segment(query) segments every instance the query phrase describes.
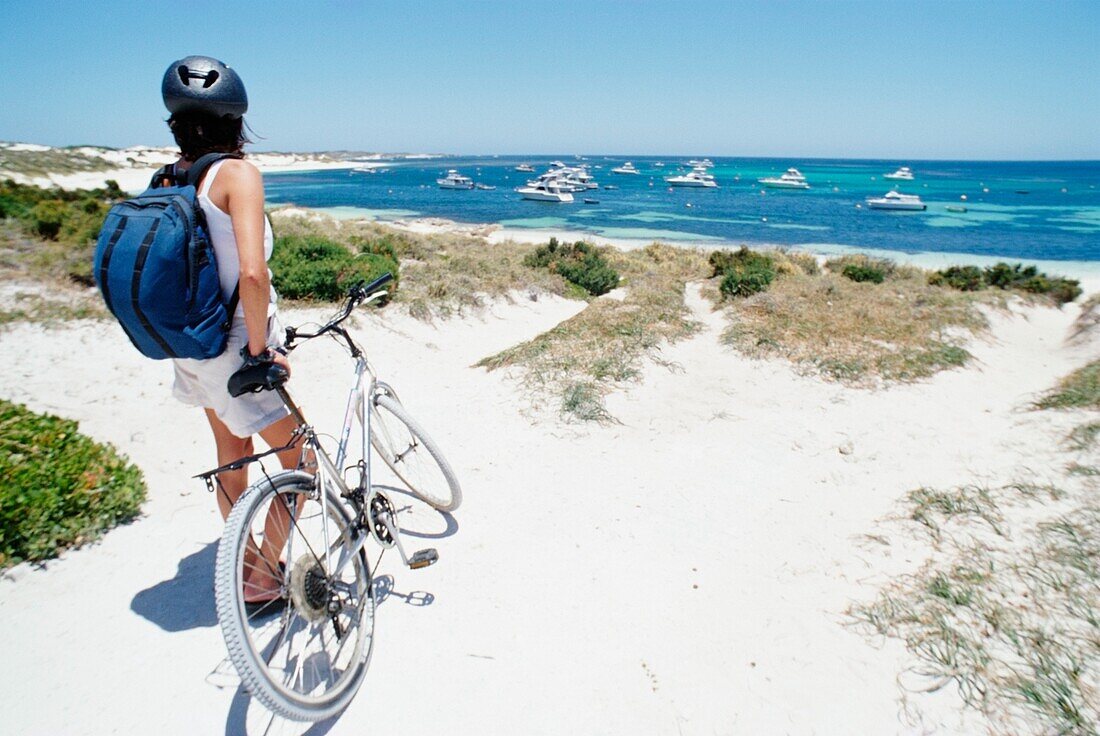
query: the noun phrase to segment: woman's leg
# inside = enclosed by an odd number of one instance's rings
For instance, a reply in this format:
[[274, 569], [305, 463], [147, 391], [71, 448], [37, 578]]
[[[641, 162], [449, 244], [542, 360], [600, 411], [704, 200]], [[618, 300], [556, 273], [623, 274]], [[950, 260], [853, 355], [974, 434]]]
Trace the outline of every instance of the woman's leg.
[[[284, 544], [276, 544], [274, 540], [266, 539], [261, 550], [251, 540], [245, 552], [245, 600], [269, 600], [279, 588], [278, 557]], [[255, 452], [252, 437], [242, 438], [235, 436], [212, 410], [204, 409], [215, 438], [219, 466], [223, 465]], [[232, 507], [248, 486], [248, 465], [237, 470], [224, 472], [218, 475], [217, 501], [223, 518], [227, 517]], [[270, 537], [272, 532], [285, 544], [286, 533], [280, 530], [287, 528], [289, 518], [285, 512], [273, 520], [270, 512], [265, 528], [265, 537]], [[290, 460], [294, 450], [279, 453], [279, 458], [284, 467], [296, 467], [297, 460]], [[275, 447], [282, 446], [289, 443], [291, 430], [287, 430], [283, 440], [282, 435], [270, 434], [271, 440], [282, 439]], [[272, 510], [278, 509], [278, 504], [272, 504]]]
[[[210, 408], [204, 409], [213, 432], [216, 444], [218, 466], [224, 465], [254, 452], [252, 437], [242, 438], [235, 436]], [[233, 505], [248, 486], [248, 468], [246, 466], [237, 470], [224, 472], [218, 475], [217, 501], [224, 521]]]
[[[259, 565], [252, 576], [247, 577], [246, 590], [246, 600], [263, 600], [271, 598], [277, 593], [282, 582], [277, 575], [267, 573], [275, 570], [292, 528], [290, 510], [282, 495], [272, 501], [265, 521], [264, 540], [259, 550], [259, 556], [268, 563]], [[298, 426], [293, 417], [287, 416], [260, 431], [260, 435], [271, 448], [286, 447], [294, 438], [293, 432]], [[303, 450], [300, 442], [291, 447], [276, 454], [285, 469], [295, 469], [301, 466], [308, 472], [310, 464], [301, 462]], [[299, 496], [295, 517], [300, 512], [305, 499]], [[307, 452], [307, 460], [312, 460]]]

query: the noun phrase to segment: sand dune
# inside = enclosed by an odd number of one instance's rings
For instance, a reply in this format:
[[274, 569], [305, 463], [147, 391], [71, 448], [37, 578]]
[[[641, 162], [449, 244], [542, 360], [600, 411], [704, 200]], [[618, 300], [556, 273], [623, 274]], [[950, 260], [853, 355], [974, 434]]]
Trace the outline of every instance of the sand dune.
[[[413, 573], [388, 556], [381, 568], [394, 587], [380, 608], [375, 656], [364, 689], [329, 734], [358, 733], [386, 722], [403, 734], [716, 733], [795, 734], [978, 733], [983, 728], [949, 688], [919, 698], [917, 725], [901, 718], [897, 677], [907, 658], [896, 642], [877, 650], [842, 624], [848, 602], [869, 596], [888, 570], [870, 568], [861, 551], [862, 536], [914, 486], [997, 479], [1012, 471], [1041, 472], [1047, 450], [1065, 431], [1049, 416], [1019, 411], [1027, 399], [1082, 362], [1084, 348], [1062, 345], [1077, 309], [1019, 308], [1013, 315], [994, 315], [991, 338], [973, 345], [974, 365], [918, 384], [869, 393], [796, 375], [786, 363], [749, 361], [718, 345], [719, 322], [691, 284], [687, 300], [707, 329], [663, 352], [674, 368], [649, 365], [640, 383], [609, 397], [608, 408], [622, 423], [604, 426], [564, 424], [551, 415], [534, 415], [509, 377], [469, 367], [476, 360], [541, 332], [579, 310], [580, 304], [549, 297], [495, 305], [481, 316], [427, 325], [391, 310], [361, 317], [357, 329], [376, 366], [443, 446], [462, 479], [467, 500], [452, 520], [414, 503], [404, 525], [436, 538], [441, 564]], [[142, 518], [40, 569], [21, 566], [0, 582], [0, 622], [7, 657], [0, 679], [0, 705], [11, 733], [168, 733], [263, 733], [271, 718], [241, 696], [213, 614], [212, 565], [220, 524], [213, 500], [190, 476], [213, 465], [212, 444], [200, 412], [178, 405], [169, 394], [170, 368], [139, 357], [113, 323], [79, 322], [51, 329], [22, 324], [0, 332], [0, 349], [19, 358], [0, 363], [3, 396], [77, 420], [92, 437], [113, 442], [145, 470], [151, 494]], [[295, 354], [294, 390], [316, 423], [335, 427], [341, 419], [345, 361], [334, 345], [310, 345]], [[278, 722], [267, 733], [301, 733], [301, 725]], [[914, 564], [897, 538], [897, 568]], [[318, 314], [290, 311], [289, 324]]]

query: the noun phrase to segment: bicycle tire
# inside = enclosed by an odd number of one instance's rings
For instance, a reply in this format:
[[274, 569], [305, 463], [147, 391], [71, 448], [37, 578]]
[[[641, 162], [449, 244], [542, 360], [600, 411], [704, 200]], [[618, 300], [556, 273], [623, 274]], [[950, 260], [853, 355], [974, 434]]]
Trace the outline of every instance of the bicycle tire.
[[[361, 548], [351, 560], [360, 601], [357, 607], [356, 646], [352, 651], [346, 675], [336, 680], [339, 687], [316, 696], [294, 693], [292, 680], [289, 688], [276, 681], [268, 664], [274, 659], [285, 634], [280, 632], [266, 663], [261, 663], [253, 636], [259, 634], [250, 628], [259, 622], [250, 619], [244, 603], [243, 584], [245, 550], [249, 544], [255, 546], [253, 525], [262, 513], [265, 534], [270, 518], [264, 510], [266, 501], [287, 493], [301, 494], [303, 510], [297, 513], [304, 522], [309, 493], [315, 495], [313, 476], [301, 471], [285, 471], [262, 479], [248, 489], [231, 509], [218, 549], [215, 567], [215, 597], [218, 618], [230, 658], [248, 692], [272, 713], [296, 721], [317, 721], [333, 716], [346, 708], [364, 681], [373, 649], [375, 608], [373, 580], [365, 549]], [[354, 521], [345, 504], [335, 493], [327, 491], [329, 516], [347, 531]], [[305, 622], [291, 593], [279, 620], [284, 629], [292, 626], [296, 617]], [[291, 588], [294, 570], [281, 570], [285, 590]], [[313, 655], [304, 659], [305, 649], [315, 636], [311, 634], [294, 659], [308, 662]], [[291, 542], [281, 550], [291, 554], [295, 524], [288, 525]], [[287, 638], [288, 658], [297, 634], [291, 633]], [[321, 643], [327, 652], [323, 630], [330, 622], [321, 620]], [[288, 558], [287, 567], [295, 567], [295, 561]], [[369, 616], [369, 622], [363, 634], [364, 621]], [[337, 657], [343, 648], [342, 642], [336, 651]], [[328, 673], [334, 673], [331, 661]], [[318, 500], [312, 503], [320, 509]], [[332, 636], [339, 643], [339, 635]]]
[[[374, 393], [370, 398], [372, 409], [371, 444], [386, 464], [417, 497], [440, 511], [451, 512], [458, 508], [462, 500], [461, 487], [453, 470], [436, 443], [410, 415], [393, 393], [388, 391]], [[439, 478], [432, 478], [432, 467], [438, 470], [446, 487], [445, 492]], [[400, 436], [397, 445], [405, 445], [395, 451], [393, 437], [387, 440], [387, 434]], [[427, 456], [417, 450], [421, 447], [427, 451]], [[392, 420], [404, 426], [399, 429]], [[419, 459], [417, 467], [411, 463]]]

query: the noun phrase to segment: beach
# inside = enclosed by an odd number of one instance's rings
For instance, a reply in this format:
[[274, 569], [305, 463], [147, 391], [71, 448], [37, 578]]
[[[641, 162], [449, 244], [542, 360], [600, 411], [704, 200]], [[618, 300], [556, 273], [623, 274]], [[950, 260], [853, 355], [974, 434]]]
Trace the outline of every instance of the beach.
[[[704, 330], [661, 351], [665, 365], [647, 364], [640, 380], [607, 398], [615, 424], [574, 424], [532, 409], [508, 373], [471, 368], [477, 360], [552, 327], [582, 305], [547, 295], [493, 303], [481, 313], [427, 324], [392, 310], [360, 316], [355, 331], [378, 370], [446, 451], [464, 486], [465, 505], [451, 518], [410, 500], [401, 525], [440, 550], [440, 564], [413, 573], [387, 555], [374, 658], [363, 690], [328, 733], [356, 733], [381, 710], [396, 716], [405, 735], [474, 730], [488, 734], [588, 732], [641, 733], [976, 733], [982, 726], [950, 687], [919, 697], [900, 688], [898, 675], [909, 666], [904, 647], [890, 640], [874, 646], [844, 623], [849, 604], [871, 597], [881, 582], [920, 563], [920, 538], [881, 526], [906, 492], [918, 486], [1048, 479], [1059, 460], [1058, 441], [1077, 418], [1025, 410], [1029, 401], [1096, 351], [1063, 341], [1080, 308], [1019, 307], [994, 317], [989, 337], [972, 342], [973, 364], [914, 384], [869, 392], [798, 374], [783, 361], [748, 360], [718, 344], [720, 321], [689, 283], [686, 300]], [[78, 321], [52, 327], [13, 325], [0, 333], [0, 347], [22, 357], [0, 365], [6, 398], [80, 421], [82, 431], [119, 447], [145, 471], [150, 496], [139, 519], [40, 567], [21, 564], [0, 579], [0, 619], [7, 634], [8, 665], [0, 676], [8, 728], [19, 733], [102, 733], [103, 723], [124, 734], [155, 726], [162, 733], [304, 733], [306, 727], [276, 720], [243, 697], [216, 625], [211, 588], [214, 546], [222, 528], [212, 498], [192, 475], [213, 465], [213, 450], [201, 413], [170, 398], [171, 369], [138, 356], [113, 322]], [[319, 426], [335, 426], [343, 412], [339, 353], [329, 345], [311, 346], [296, 353], [292, 392]], [[872, 561], [867, 536], [886, 538], [887, 562]], [[317, 311], [286, 310], [288, 324], [318, 319]]]
[[[486, 734], [629, 733], [974, 734], [989, 724], [953, 684], [919, 675], [921, 664], [898, 638], [873, 634], [853, 612], [893, 582], [915, 576], [940, 554], [907, 508], [914, 489], [1058, 485], [1068, 495], [1043, 513], [1056, 513], [1090, 494], [1088, 478], [1067, 478], [1065, 437], [1096, 411], [1038, 412], [1032, 404], [1063, 377], [1100, 355], [1096, 333], [1072, 339], [1087, 298], [1100, 290], [1100, 261], [1037, 259], [1040, 269], [1079, 280], [1085, 295], [1061, 307], [1016, 295], [979, 307], [989, 326], [964, 340], [969, 362], [919, 379], [866, 386], [831, 380], [781, 358], [749, 358], [724, 339], [732, 314], [714, 309], [707, 280], [688, 280], [682, 295], [691, 334], [643, 354], [636, 376], [611, 384], [603, 399], [608, 421], [577, 421], [532, 388], [519, 367], [488, 371], [477, 363], [557, 328], [601, 300], [623, 300], [637, 281], [588, 302], [530, 287], [426, 319], [401, 302], [356, 316], [353, 332], [376, 369], [440, 444], [463, 484], [464, 504], [453, 516], [431, 510], [387, 476], [409, 547], [435, 546], [441, 562], [412, 572], [390, 552], [376, 571], [377, 631], [371, 666], [362, 690], [342, 716], [313, 728], [275, 718], [248, 698], [228, 658], [213, 605], [213, 564], [222, 525], [214, 500], [194, 475], [215, 465], [204, 415], [171, 398], [172, 367], [141, 358], [112, 320], [14, 321], [0, 328], [0, 349], [19, 358], [0, 363], [3, 398], [80, 422], [80, 431], [118, 448], [144, 471], [149, 495], [139, 518], [47, 563], [18, 565], [0, 574], [0, 624], [9, 636], [0, 700], [13, 733], [99, 734], [107, 723], [117, 732], [293, 734], [358, 732], [380, 712], [393, 713], [403, 734], [475, 731]], [[297, 221], [322, 223], [330, 234], [369, 223], [415, 238], [439, 238], [443, 259], [458, 240], [489, 255], [525, 245], [582, 240], [628, 253], [650, 247], [651, 240], [551, 227], [520, 227], [343, 207], [281, 206], [271, 215], [278, 229]], [[343, 416], [348, 358], [327, 342], [294, 352], [291, 392], [321, 431], [335, 429]], [[1004, 261], [980, 254], [879, 250], [824, 243], [778, 243], [758, 246], [811, 253], [818, 263], [857, 251], [925, 268]], [[27, 299], [96, 301], [98, 295], [14, 275], [0, 291], [0, 308], [15, 309]], [[284, 324], [317, 323], [332, 310], [297, 304], [279, 310]], [[679, 238], [673, 245], [706, 250], [737, 248], [736, 240]], [[101, 171], [67, 175], [65, 185], [95, 186]], [[257, 160], [268, 168], [317, 166], [315, 160]], [[402, 279], [418, 279], [413, 260], [402, 260]], [[150, 172], [140, 167], [115, 171], [136, 181]]]

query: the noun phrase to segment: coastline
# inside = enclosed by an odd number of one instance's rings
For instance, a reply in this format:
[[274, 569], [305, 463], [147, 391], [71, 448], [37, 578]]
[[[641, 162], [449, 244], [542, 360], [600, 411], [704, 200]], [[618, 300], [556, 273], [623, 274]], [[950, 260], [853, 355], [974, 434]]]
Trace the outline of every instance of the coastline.
[[858, 253], [891, 260], [897, 263], [935, 270], [954, 265], [990, 266], [998, 262], [1024, 263], [1047, 273], [1079, 280], [1085, 295], [1100, 291], [1100, 261], [1028, 259], [949, 252], [922, 251], [910, 252], [836, 243], [813, 243], [781, 244], [764, 241], [730, 240], [691, 237], [689, 233], [679, 239], [607, 237], [579, 230], [505, 227], [498, 223], [464, 223], [437, 217], [393, 218], [379, 217], [380, 212], [351, 207], [307, 208], [294, 205], [285, 209], [314, 212], [341, 220], [365, 220], [415, 234], [454, 234], [483, 237], [490, 245], [508, 241], [531, 244], [546, 243], [552, 236], [560, 241], [584, 240], [590, 243], [627, 250], [642, 248], [654, 242], [664, 242], [671, 245], [712, 250], [735, 248], [743, 245], [753, 248], [772, 248], [807, 252], [821, 259]]

